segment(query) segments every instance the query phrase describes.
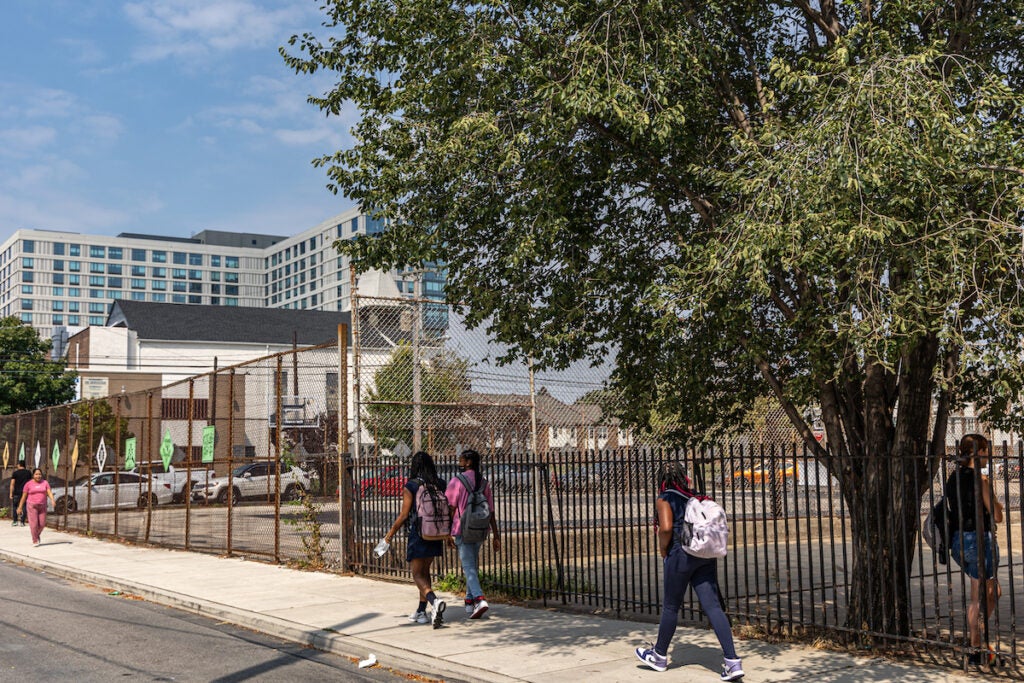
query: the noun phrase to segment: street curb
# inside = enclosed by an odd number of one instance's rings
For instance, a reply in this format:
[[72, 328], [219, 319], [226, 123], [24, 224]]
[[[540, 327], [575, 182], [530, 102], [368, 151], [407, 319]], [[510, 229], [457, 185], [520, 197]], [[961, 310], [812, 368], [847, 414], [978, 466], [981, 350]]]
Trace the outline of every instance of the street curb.
[[94, 573], [0, 549], [0, 559], [73, 581], [106, 587], [143, 598], [147, 601], [226, 622], [343, 657], [361, 660], [372, 652], [381, 664], [390, 669], [433, 677], [452, 683], [511, 683], [522, 680], [462, 663], [448, 663], [444, 659], [426, 656], [403, 648], [323, 629], [311, 630], [294, 622], [209, 601], [198, 602], [191, 597], [137, 582]]

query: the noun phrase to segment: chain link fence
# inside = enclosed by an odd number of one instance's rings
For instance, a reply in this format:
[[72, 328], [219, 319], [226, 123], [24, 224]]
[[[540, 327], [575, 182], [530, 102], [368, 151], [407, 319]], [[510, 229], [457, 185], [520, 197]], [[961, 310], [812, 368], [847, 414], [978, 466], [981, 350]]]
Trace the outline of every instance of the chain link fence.
[[[410, 455], [421, 448], [434, 456], [443, 479], [453, 477], [459, 451], [472, 447], [484, 456], [485, 474], [493, 485], [504, 548], [497, 554], [486, 548], [480, 561], [486, 591], [497, 598], [655, 620], [660, 610], [661, 569], [654, 542], [654, 493], [658, 470], [666, 460], [683, 459], [699, 484], [728, 511], [733, 529], [730, 554], [719, 567], [727, 609], [734, 623], [753, 632], [817, 637], [844, 633], [852, 580], [852, 515], [872, 514], [870, 505], [849, 511], [834, 478], [801, 447], [781, 408], [767, 401], [755, 407], [743, 431], [700, 449], [672, 449], [655, 435], [625, 428], [615, 417], [615, 401], [604, 386], [610, 367], [575, 366], [561, 372], [534, 372], [525, 359], [503, 364], [497, 360], [507, 351], [465, 325], [447, 306], [430, 300], [354, 297], [351, 350], [330, 345], [277, 354], [158, 388], [0, 418], [7, 476], [20, 455], [46, 473], [58, 502], [49, 522], [56, 527], [143, 543], [411, 580], [400, 534], [391, 552], [379, 558], [371, 551], [399, 513]], [[898, 651], [921, 645], [956, 666], [963, 651], [969, 588], [956, 566], [942, 565], [918, 539], [908, 584], [911, 634], [898, 640], [873, 640], [871, 647]], [[997, 434], [993, 476], [1007, 516], [999, 531], [1003, 591], [989, 640], [1016, 674], [1016, 601], [1024, 592], [1021, 510], [1024, 445], [1015, 436]], [[450, 550], [434, 565], [441, 585], [457, 590], [461, 575], [457, 555]], [[986, 430], [967, 414], [951, 420], [950, 446], [964, 433]], [[921, 519], [941, 492], [942, 476], [936, 476], [921, 504]], [[683, 606], [686, 621], [701, 624], [702, 615], [693, 602]], [[891, 532], [917, 538], [917, 524]], [[809, 413], [815, 431], [827, 447], [827, 439]]]

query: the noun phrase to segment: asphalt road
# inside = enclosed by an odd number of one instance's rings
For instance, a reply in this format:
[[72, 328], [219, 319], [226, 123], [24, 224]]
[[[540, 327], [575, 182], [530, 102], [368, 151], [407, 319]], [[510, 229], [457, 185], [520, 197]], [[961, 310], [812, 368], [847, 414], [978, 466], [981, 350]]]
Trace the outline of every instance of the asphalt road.
[[356, 681], [390, 681], [405, 680], [379, 667], [360, 669], [346, 658], [309, 649], [248, 630], [146, 602], [128, 595], [109, 595], [103, 588], [73, 583], [0, 561], [0, 681], [73, 681], [77, 683], [107, 682], [117, 680], [198, 682], [279, 681], [320, 683], [325, 680]]

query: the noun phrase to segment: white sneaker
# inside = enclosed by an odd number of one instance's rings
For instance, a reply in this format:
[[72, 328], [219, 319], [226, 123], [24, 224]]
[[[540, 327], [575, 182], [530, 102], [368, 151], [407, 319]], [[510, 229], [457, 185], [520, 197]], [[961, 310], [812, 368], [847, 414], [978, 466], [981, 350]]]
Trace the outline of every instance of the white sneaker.
[[425, 624], [429, 621], [425, 611], [416, 611], [411, 613], [408, 618], [410, 622], [421, 624]]
[[720, 677], [722, 681], [736, 681], [744, 677], [744, 672], [742, 669], [741, 659], [731, 659], [725, 658], [722, 667], [722, 672]]
[[639, 647], [635, 648], [634, 653], [639, 660], [652, 669], [659, 672], [664, 672], [668, 666], [668, 660], [667, 656], [658, 654], [655, 650], [653, 644], [647, 647]]
[[475, 607], [473, 602], [466, 602], [465, 605], [465, 611], [466, 613], [471, 615], [474, 611]]
[[481, 598], [480, 600], [476, 601], [475, 608], [470, 617], [472, 619], [478, 619], [484, 615], [488, 610], [489, 606], [486, 600]]
[[431, 622], [435, 630], [441, 627], [443, 623], [443, 614], [446, 608], [446, 604], [444, 600], [436, 599], [431, 609]]

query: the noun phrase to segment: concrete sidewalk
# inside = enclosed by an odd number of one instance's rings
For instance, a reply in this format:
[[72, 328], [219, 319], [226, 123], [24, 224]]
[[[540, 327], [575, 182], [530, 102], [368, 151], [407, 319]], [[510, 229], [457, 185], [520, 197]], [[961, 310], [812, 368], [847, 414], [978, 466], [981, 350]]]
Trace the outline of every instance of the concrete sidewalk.
[[[672, 663], [667, 673], [659, 674], [639, 664], [632, 653], [633, 647], [656, 638], [656, 625], [495, 604], [483, 620], [468, 621], [460, 596], [442, 595], [449, 603], [445, 627], [437, 630], [406, 620], [416, 603], [414, 586], [297, 570], [258, 562], [180, 551], [139, 547], [46, 530], [41, 545], [33, 548], [27, 528], [13, 527], [8, 520], [0, 520], [0, 556], [3, 560], [243, 626], [341, 655], [362, 659], [373, 653], [384, 667], [451, 681], [493, 682], [528, 681], [555, 683], [562, 681], [717, 681], [722, 654], [712, 631], [679, 627], [670, 654]], [[811, 680], [850, 683], [865, 681], [964, 681], [972, 679], [953, 671], [754, 640], [737, 640], [737, 646], [750, 682]]]

